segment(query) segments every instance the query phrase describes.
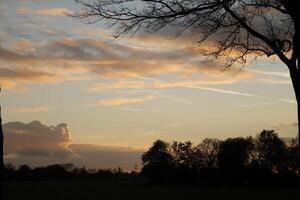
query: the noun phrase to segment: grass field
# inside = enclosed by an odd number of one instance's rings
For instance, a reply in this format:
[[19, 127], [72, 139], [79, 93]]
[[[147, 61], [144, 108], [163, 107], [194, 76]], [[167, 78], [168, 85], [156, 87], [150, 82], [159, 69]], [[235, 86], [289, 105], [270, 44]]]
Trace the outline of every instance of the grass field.
[[300, 195], [300, 189], [266, 189], [228, 188], [207, 188], [192, 186], [156, 186], [143, 183], [128, 183], [123, 182], [119, 183], [114, 182], [9, 182], [4, 184], [4, 200], [69, 200], [133, 200], [203, 200], [232, 200], [236, 199], [243, 200], [266, 200], [270, 199], [275, 200], [282, 200], [297, 199]]

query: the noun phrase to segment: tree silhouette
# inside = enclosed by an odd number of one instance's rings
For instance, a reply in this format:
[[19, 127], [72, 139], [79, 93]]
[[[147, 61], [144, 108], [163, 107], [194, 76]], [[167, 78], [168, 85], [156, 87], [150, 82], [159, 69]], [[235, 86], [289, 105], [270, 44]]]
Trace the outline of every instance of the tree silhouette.
[[170, 152], [170, 145], [162, 140], [158, 140], [154, 142], [152, 147], [146, 152], [142, 155], [143, 168], [142, 169], [142, 174], [150, 180], [154, 182], [166, 182], [169, 178], [170, 180], [170, 174], [172, 174], [173, 167], [174, 165], [174, 161], [173, 157]]
[[35, 180], [76, 181], [83, 180], [94, 181], [101, 180], [106, 181], [110, 180], [125, 181], [143, 181], [147, 180], [154, 183], [175, 184], [199, 184], [204, 186], [231, 185], [240, 185], [269, 187], [272, 186], [291, 186], [299, 188], [300, 180], [300, 176], [299, 149], [293, 140], [286, 142], [278, 137], [274, 130], [264, 130], [255, 138], [250, 137], [244, 138], [230, 138], [223, 141], [212, 139], [204, 139], [199, 145], [193, 146], [191, 142], [181, 142], [175, 141], [171, 144], [158, 139], [142, 156], [142, 168], [141, 172], [134, 171], [130, 172], [123, 171], [120, 167], [113, 169], [86, 169], [85, 167], [77, 168], [72, 163], [58, 164], [53, 164], [48, 166], [32, 168], [26, 165], [22, 165], [16, 168], [11, 164], [6, 164], [4, 168], [4, 180], [10, 181], [23, 180], [31, 181]]
[[277, 133], [273, 130], [264, 130], [259, 134], [258, 139], [258, 151], [257, 149], [258, 156], [258, 160], [262, 166], [263, 165], [264, 165], [270, 168], [273, 167], [278, 167], [279, 164], [283, 162], [286, 157], [287, 149], [285, 143], [278, 137]]
[[190, 183], [195, 181], [197, 177], [198, 172], [202, 167], [202, 162], [203, 160], [201, 154], [200, 155], [198, 151], [197, 153], [197, 148], [194, 147], [190, 141], [184, 142], [180, 142], [174, 141], [172, 145], [171, 146], [171, 151], [173, 158], [174, 162], [173, 160], [174, 165], [173, 166], [174, 174], [172, 177], [174, 182], [179, 183]]
[[[300, 97], [300, 73], [299, 69], [300, 49], [300, 21], [298, 13], [298, 5], [297, 1], [291, 0], [97, 0], [93, 1], [81, 0], [75, 0], [82, 5], [82, 9], [76, 13], [67, 13], [71, 16], [81, 19], [85, 19], [87, 23], [94, 23], [104, 20], [109, 23], [110, 26], [115, 27], [115, 37], [127, 35], [132, 35], [141, 30], [155, 32], [165, 27], [170, 26], [180, 27], [179, 33], [187, 29], [192, 30], [199, 34], [199, 44], [208, 41], [212, 44], [211, 48], [207, 48], [205, 54], [217, 59], [222, 59], [225, 64], [225, 69], [229, 67], [234, 63], [246, 63], [249, 58], [260, 56], [276, 56], [284, 63], [289, 70], [297, 102], [299, 105]], [[300, 109], [298, 105], [298, 123], [300, 119]], [[298, 126], [298, 134], [300, 134], [300, 126]]]
[[[3, 183], [3, 175], [4, 165], [4, 161], [3, 144], [4, 140], [3, 135], [2, 125], [1, 104], [0, 107], [0, 154], [1, 158], [0, 163], [0, 192], [2, 195]], [[1, 85], [0, 87], [0, 94], [1, 92]]]
[[287, 153], [285, 162], [291, 170], [298, 174], [300, 174], [300, 150], [297, 146], [297, 144], [296, 139], [292, 139], [291, 141], [287, 143]]
[[199, 153], [202, 158], [202, 167], [207, 168], [213, 168], [217, 167], [217, 158], [220, 144], [220, 140], [216, 139], [205, 138], [196, 148], [197, 150], [195, 151], [199, 152]]
[[197, 158], [196, 158], [194, 153], [194, 149], [191, 142], [190, 141], [186, 142], [178, 142], [174, 141], [171, 147], [174, 159], [175, 162], [177, 166], [187, 169], [187, 168], [191, 168], [195, 167], [198, 163], [197, 162]]
[[230, 138], [226, 140], [222, 142], [221, 142], [218, 154], [218, 163], [221, 170], [225, 173], [229, 175], [233, 175], [233, 174], [238, 176], [244, 172], [245, 167], [250, 161], [251, 156], [251, 151], [255, 150], [254, 149], [254, 145], [251, 138]]

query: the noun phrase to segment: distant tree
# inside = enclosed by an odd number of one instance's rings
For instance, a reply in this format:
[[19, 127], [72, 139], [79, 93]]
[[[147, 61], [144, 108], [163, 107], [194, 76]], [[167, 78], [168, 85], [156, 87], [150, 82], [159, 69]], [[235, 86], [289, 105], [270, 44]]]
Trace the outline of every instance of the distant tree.
[[196, 151], [201, 158], [201, 166], [205, 168], [216, 168], [218, 164], [217, 162], [217, 158], [220, 144], [220, 140], [216, 139], [205, 138], [196, 148], [197, 149]]
[[284, 162], [287, 164], [288, 168], [290, 168], [292, 172], [296, 173], [296, 174], [300, 175], [300, 150], [297, 146], [297, 142], [296, 139], [290, 139], [292, 140], [288, 142], [287, 147], [287, 154], [285, 158], [286, 161]]
[[89, 174], [86, 168], [84, 167], [80, 167], [82, 168], [75, 167], [72, 172], [77, 175], [78, 178], [82, 180], [86, 180], [87, 179]]
[[33, 176], [32, 169], [27, 165], [20, 165], [17, 170], [17, 174], [19, 175], [21, 180], [26, 180], [34, 178], [31, 176]]
[[271, 168], [273, 167], [277, 167], [285, 161], [286, 157], [287, 149], [285, 143], [279, 138], [277, 133], [273, 130], [263, 130], [258, 136], [258, 140], [257, 138], [258, 144], [258, 160], [261, 165], [263, 165], [267, 166]]
[[18, 167], [18, 171], [22, 173], [27, 173], [31, 171], [32, 169], [27, 165], [21, 165]]
[[143, 166], [141, 171], [142, 175], [143, 175], [152, 181], [157, 182], [167, 182], [170, 177], [174, 168], [174, 160], [172, 155], [170, 151], [170, 145], [164, 141], [158, 140], [153, 143], [152, 147], [142, 155], [142, 162]]
[[69, 172], [73, 171], [74, 167], [74, 164], [72, 163], [64, 163], [66, 164], [61, 164], [62, 167], [68, 172]]
[[196, 167], [197, 163], [197, 159], [194, 155], [194, 149], [191, 142], [190, 141], [186, 142], [178, 142], [174, 141], [171, 147], [172, 152], [174, 159], [174, 161], [178, 167], [184, 168], [189, 169], [187, 168], [192, 168]]
[[[205, 54], [224, 61], [226, 69], [234, 63], [246, 63], [249, 58], [260, 56], [270, 57], [275, 56], [281, 60], [289, 70], [297, 101], [299, 104], [300, 98], [300, 69], [299, 65], [300, 53], [300, 22], [298, 1], [294, 0], [97, 0], [93, 1], [85, 0], [75, 0], [82, 5], [81, 11], [74, 13], [69, 13], [69, 15], [80, 19], [87, 19], [87, 23], [94, 23], [104, 20], [111, 26], [115, 27], [115, 37], [127, 35], [133, 35], [137, 32], [143, 30], [155, 32], [167, 26], [177, 27], [178, 34], [187, 29], [192, 30], [199, 34], [199, 42], [208, 41], [211, 45], [206, 50]], [[300, 119], [300, 109], [298, 105], [298, 123]], [[298, 126], [298, 134], [300, 134], [300, 126]]]
[[122, 167], [119, 166], [116, 170], [116, 172], [114, 173], [120, 174], [124, 173], [124, 169], [123, 171]]
[[178, 142], [174, 141], [171, 147], [171, 152], [173, 156], [174, 162], [173, 182], [188, 183], [190, 183], [195, 181], [200, 168], [201, 168], [201, 157], [197, 156], [199, 155], [195, 148], [190, 141], [184, 142]]
[[246, 165], [249, 164], [251, 156], [251, 152], [254, 150], [254, 146], [253, 142], [251, 138], [229, 138], [221, 143], [219, 148], [218, 157], [218, 164], [221, 170], [225, 173], [229, 175], [239, 175], [243, 173]]

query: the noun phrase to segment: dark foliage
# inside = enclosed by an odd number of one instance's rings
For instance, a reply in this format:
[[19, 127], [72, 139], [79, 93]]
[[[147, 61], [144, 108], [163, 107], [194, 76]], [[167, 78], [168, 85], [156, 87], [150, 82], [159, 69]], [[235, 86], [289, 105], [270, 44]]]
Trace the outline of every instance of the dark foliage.
[[144, 166], [143, 169], [142, 174], [152, 181], [159, 180], [163, 181], [168, 179], [169, 178], [170, 178], [173, 173], [174, 161], [172, 156], [170, 152], [170, 148], [168, 144], [160, 140], [157, 140], [149, 150], [142, 155], [142, 161]]
[[133, 172], [123, 172], [122, 168], [114, 169], [101, 169], [97, 170], [91, 169], [87, 170], [85, 167], [79, 168], [75, 167], [71, 162], [66, 164], [57, 164], [51, 165], [44, 167], [31, 168], [26, 165], [22, 165], [17, 168], [10, 164], [6, 164], [4, 170], [4, 179], [7, 181], [20, 181], [18, 180], [25, 181], [23, 180], [30, 181], [37, 181], [35, 180], [42, 181], [141, 181], [142, 179], [137, 172], [131, 171]]
[[46, 167], [38, 167], [33, 169], [26, 165], [22, 165], [17, 168], [9, 164], [5, 164], [4, 176], [5, 180], [55, 180], [80, 181], [84, 180], [89, 181], [145, 181], [145, 178], [151, 182], [162, 184], [199, 184], [205, 186], [233, 185], [261, 187], [281, 187], [300, 186], [300, 164], [299, 160], [300, 156], [299, 149], [294, 139], [285, 142], [272, 130], [263, 130], [256, 138], [248, 137], [229, 138], [223, 141], [215, 139], [204, 139], [200, 144], [195, 146], [190, 142], [174, 142], [170, 144], [161, 140], [155, 141], [152, 146], [142, 156], [142, 168], [141, 172], [124, 172], [121, 168], [115, 169], [97, 169], [76, 168], [72, 163], [51, 165]]
[[300, 185], [300, 173], [299, 151], [294, 139], [288, 142], [284, 142], [273, 130], [264, 130], [255, 138], [250, 137], [246, 138], [231, 138], [221, 141], [214, 139], [205, 139], [198, 146], [193, 146], [191, 142], [174, 142], [171, 144], [158, 140], [153, 145], [142, 157], [143, 163], [141, 174], [153, 182], [158, 183], [186, 184], [195, 183], [203, 185], [225, 185], [232, 184], [236, 185], [269, 186], [292, 186]]

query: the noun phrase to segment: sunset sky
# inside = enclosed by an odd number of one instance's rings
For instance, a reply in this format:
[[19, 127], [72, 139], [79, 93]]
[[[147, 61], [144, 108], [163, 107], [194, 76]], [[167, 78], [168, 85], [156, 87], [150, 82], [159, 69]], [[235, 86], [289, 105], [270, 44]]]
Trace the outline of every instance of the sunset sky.
[[297, 132], [295, 99], [288, 71], [284, 65], [275, 58], [262, 57], [248, 63], [244, 66], [236, 65], [223, 73], [220, 61], [208, 61], [201, 53], [207, 46], [200, 46], [196, 43], [198, 36], [194, 33], [187, 32], [177, 38], [172, 29], [153, 34], [140, 33], [134, 37], [113, 39], [111, 30], [103, 23], [89, 25], [64, 15], [64, 13], [78, 10], [79, 6], [72, 0], [0, 0], [0, 82], [2, 86], [1, 100], [5, 137], [6, 162], [35, 165], [69, 161], [89, 167], [116, 167], [121, 166], [126, 169], [133, 169], [135, 163], [139, 163], [139, 155], [157, 139], [169, 141], [177, 140], [184, 141], [189, 140], [196, 144], [205, 138], [221, 138], [256, 135], [263, 129], [274, 129], [283, 137], [295, 137]]

